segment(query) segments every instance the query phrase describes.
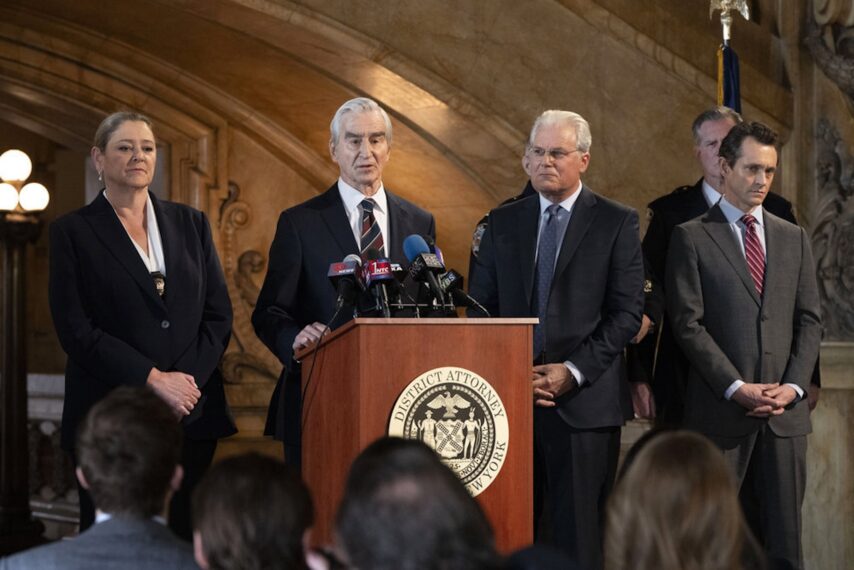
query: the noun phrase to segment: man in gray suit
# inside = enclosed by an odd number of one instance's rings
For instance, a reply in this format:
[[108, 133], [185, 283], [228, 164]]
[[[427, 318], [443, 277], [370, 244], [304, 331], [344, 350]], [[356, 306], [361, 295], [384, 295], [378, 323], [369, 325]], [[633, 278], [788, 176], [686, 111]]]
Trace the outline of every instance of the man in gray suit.
[[677, 341], [690, 361], [685, 408], [685, 425], [706, 435], [720, 447], [731, 464], [740, 485], [752, 485], [760, 520], [760, 533], [773, 568], [804, 568], [801, 544], [801, 509], [805, 485], [806, 436], [811, 430], [806, 394], [820, 344], [820, 310], [813, 259], [804, 230], [769, 213], [762, 206], [777, 167], [777, 134], [760, 123], [745, 123], [735, 126], [723, 140], [719, 150], [723, 180], [723, 199], [703, 216], [675, 228], [667, 259], [667, 307]]
[[96, 524], [75, 538], [40, 547], [0, 560], [0, 570], [39, 569], [94, 570], [120, 568], [128, 570], [181, 569], [197, 568], [190, 545], [174, 536], [166, 525], [165, 511], [172, 494], [179, 488], [183, 472], [180, 465], [182, 430], [177, 418], [166, 403], [149, 389], [140, 387], [119, 387], [93, 407], [82, 424], [77, 441], [78, 466], [76, 474], [82, 486], [90, 491], [97, 509]]

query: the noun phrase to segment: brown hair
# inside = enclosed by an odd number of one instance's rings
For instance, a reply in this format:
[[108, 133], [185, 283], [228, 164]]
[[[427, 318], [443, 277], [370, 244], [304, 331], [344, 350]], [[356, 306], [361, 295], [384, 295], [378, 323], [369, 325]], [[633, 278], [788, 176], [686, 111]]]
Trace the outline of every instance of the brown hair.
[[778, 134], [771, 128], [759, 122], [744, 122], [733, 127], [722, 141], [719, 150], [719, 156], [723, 158], [730, 167], [733, 167], [737, 161], [742, 155], [743, 151], [742, 147], [745, 139], [752, 138], [759, 144], [767, 146], [772, 146], [776, 149], [778, 148], [779, 138]]
[[212, 466], [194, 492], [193, 501], [194, 530], [201, 535], [202, 548], [210, 570], [251, 570], [273, 568], [306, 569], [303, 535], [313, 523], [313, 508], [308, 489], [296, 474], [280, 460], [254, 452], [224, 459]]
[[417, 569], [422, 570], [481, 570], [499, 567], [500, 560], [495, 549], [492, 529], [479, 505], [469, 494], [457, 476], [443, 463], [432, 449], [420, 441], [384, 437], [369, 445], [352, 464], [336, 519], [335, 533], [337, 542], [352, 567], [379, 570]]
[[745, 523], [738, 500], [734, 478], [720, 450], [700, 434], [684, 431], [660, 433], [644, 445], [616, 487], [608, 503], [605, 545], [605, 570], [740, 570], [748, 563], [753, 567], [761, 564], [762, 556]]
[[180, 459], [183, 431], [168, 405], [149, 389], [142, 387], [119, 387], [93, 406], [81, 425], [77, 440], [77, 460], [89, 486], [89, 491], [97, 508], [109, 514], [129, 514], [148, 518], [162, 513], [173, 476]]
[[153, 123], [150, 118], [142, 114], [128, 111], [120, 111], [112, 114], [106, 117], [100, 124], [96, 131], [93, 142], [93, 146], [98, 148], [103, 152], [106, 148], [107, 143], [118, 128], [125, 122], [144, 122], [154, 134], [154, 128]]

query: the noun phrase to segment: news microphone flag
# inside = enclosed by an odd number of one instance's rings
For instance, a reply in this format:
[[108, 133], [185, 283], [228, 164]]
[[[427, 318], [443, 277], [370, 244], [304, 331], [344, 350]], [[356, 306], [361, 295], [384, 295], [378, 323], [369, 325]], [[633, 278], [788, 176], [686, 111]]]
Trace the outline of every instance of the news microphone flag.
[[738, 57], [734, 50], [728, 45], [723, 44], [719, 46], [717, 53], [718, 70], [717, 79], [717, 104], [725, 106], [741, 114], [740, 90], [739, 67]]

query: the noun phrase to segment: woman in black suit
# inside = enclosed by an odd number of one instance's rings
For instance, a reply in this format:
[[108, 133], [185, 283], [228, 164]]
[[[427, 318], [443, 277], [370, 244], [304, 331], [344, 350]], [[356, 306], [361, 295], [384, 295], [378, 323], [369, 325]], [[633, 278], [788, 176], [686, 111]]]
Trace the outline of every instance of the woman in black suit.
[[[50, 306], [59, 340], [67, 355], [65, 397], [61, 433], [62, 448], [73, 455], [76, 428], [91, 406], [119, 385], [147, 385], [174, 409], [176, 420], [183, 424], [185, 437], [182, 455], [184, 479], [170, 506], [170, 525], [180, 536], [190, 539], [189, 494], [213, 458], [217, 439], [237, 432], [226, 403], [219, 362], [230, 338], [232, 311], [222, 271], [213, 244], [206, 215], [185, 205], [159, 200], [147, 190], [153, 178], [156, 160], [156, 146], [151, 121], [143, 115], [121, 111], [106, 118], [97, 130], [91, 156], [105, 188], [92, 203], [55, 221], [50, 227]], [[94, 509], [89, 494], [80, 488], [81, 532], [94, 522]]]

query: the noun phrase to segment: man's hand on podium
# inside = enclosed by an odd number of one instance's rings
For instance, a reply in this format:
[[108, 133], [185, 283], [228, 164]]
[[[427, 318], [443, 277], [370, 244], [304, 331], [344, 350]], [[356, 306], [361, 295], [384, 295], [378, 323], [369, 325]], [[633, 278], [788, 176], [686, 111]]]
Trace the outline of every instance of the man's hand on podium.
[[322, 323], [316, 322], [308, 325], [299, 332], [296, 336], [292, 347], [295, 352], [319, 341], [326, 328]]

